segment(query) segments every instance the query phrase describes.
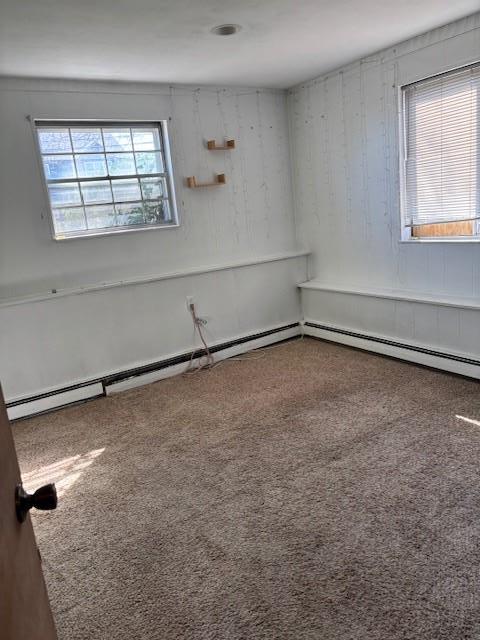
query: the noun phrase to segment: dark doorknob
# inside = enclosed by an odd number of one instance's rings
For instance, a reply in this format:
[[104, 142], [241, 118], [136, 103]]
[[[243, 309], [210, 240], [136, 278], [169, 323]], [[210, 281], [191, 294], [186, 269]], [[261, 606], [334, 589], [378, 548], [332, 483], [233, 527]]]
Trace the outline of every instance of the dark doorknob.
[[43, 486], [36, 490], [33, 494], [29, 494], [24, 490], [22, 484], [17, 484], [15, 491], [15, 499], [16, 515], [19, 522], [23, 522], [24, 521], [29, 510], [33, 507], [40, 510], [54, 510], [57, 506], [57, 494], [55, 484], [48, 484]]

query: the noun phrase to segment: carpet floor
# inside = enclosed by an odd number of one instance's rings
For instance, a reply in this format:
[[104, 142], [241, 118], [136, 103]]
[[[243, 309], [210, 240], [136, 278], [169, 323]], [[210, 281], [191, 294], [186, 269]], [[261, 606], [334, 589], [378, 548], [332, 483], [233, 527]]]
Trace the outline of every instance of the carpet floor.
[[329, 343], [307, 339], [289, 342], [193, 376], [178, 377], [15, 424], [14, 433], [26, 486], [32, 489], [49, 480], [56, 481], [61, 495], [57, 511], [33, 516], [60, 640], [238, 640], [242, 639], [295, 640], [463, 640], [480, 638], [480, 399], [478, 383]]

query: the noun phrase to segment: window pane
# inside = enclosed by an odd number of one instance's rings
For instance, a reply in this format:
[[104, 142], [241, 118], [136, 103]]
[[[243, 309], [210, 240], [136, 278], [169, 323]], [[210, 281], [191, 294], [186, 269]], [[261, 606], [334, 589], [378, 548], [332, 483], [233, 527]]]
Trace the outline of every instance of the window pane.
[[132, 151], [132, 144], [130, 130], [129, 128], [114, 129], [112, 128], [104, 128], [103, 132], [105, 147], [105, 151]]
[[150, 224], [154, 225], [159, 224], [163, 224], [171, 221], [169, 209], [168, 202], [167, 200], [161, 200], [157, 202], [144, 202], [143, 205], [144, 216], [146, 224]]
[[135, 154], [136, 158], [137, 168], [138, 173], [142, 174], [155, 173], [164, 173], [163, 164], [161, 154], [160, 152], [143, 152]]
[[53, 218], [55, 230], [57, 234], [62, 232], [79, 231], [86, 229], [83, 207], [79, 207], [75, 208], [69, 208], [53, 209]]
[[171, 224], [172, 220], [164, 162], [161, 130], [154, 125], [117, 124], [113, 126], [103, 122], [80, 121], [70, 128], [64, 121], [41, 124], [37, 129], [42, 161], [50, 199], [53, 223], [57, 237], [69, 235], [76, 236], [88, 231], [122, 227]]
[[173, 219], [170, 207], [170, 204], [168, 200], [164, 200], [163, 202], [165, 223], [174, 223], [174, 219]]
[[100, 154], [87, 154], [85, 155], [75, 156], [75, 160], [79, 177], [97, 177], [107, 175], [104, 155]]
[[125, 180], [112, 180], [112, 187], [114, 199], [117, 202], [137, 200], [141, 198], [139, 185], [137, 179], [129, 179]]
[[64, 179], [76, 177], [75, 168], [73, 160], [73, 156], [69, 155], [63, 156], [43, 156], [43, 163], [47, 180]]
[[89, 182], [84, 182], [80, 183], [84, 202], [89, 204], [92, 203], [97, 203], [112, 202], [112, 195], [109, 181], [91, 181]]
[[67, 183], [68, 184], [61, 183], [49, 185], [49, 193], [52, 206], [57, 207], [61, 207], [65, 205], [70, 205], [81, 204], [80, 192], [77, 184]]
[[71, 153], [71, 146], [69, 133], [67, 128], [63, 129], [55, 128], [50, 129], [43, 129], [38, 131], [40, 148], [42, 153]]
[[85, 209], [88, 227], [89, 229], [115, 227], [115, 214], [113, 205], [98, 205], [96, 206], [86, 206]]
[[479, 196], [479, 173], [480, 147], [479, 143], [480, 65], [476, 64], [418, 81], [403, 88], [405, 139], [406, 154], [404, 167], [405, 189], [405, 222], [411, 233], [407, 237], [471, 236], [479, 232], [477, 223]]
[[127, 175], [136, 173], [134, 159], [132, 154], [128, 153], [126, 154], [107, 154], [107, 159], [109, 171], [109, 175]]
[[136, 203], [120, 204], [114, 205], [117, 213], [117, 225], [123, 226], [128, 225], [145, 224], [142, 202], [134, 202]]
[[166, 186], [165, 179], [161, 177], [155, 177], [153, 178], [142, 178], [141, 181], [142, 197], [145, 199], [155, 199], [167, 196], [167, 191]]
[[134, 148], [137, 151], [143, 151], [160, 150], [160, 138], [158, 129], [154, 128], [134, 128], [132, 132]]
[[79, 152], [94, 152], [103, 151], [103, 144], [101, 134], [101, 130], [98, 128], [72, 128], [71, 131], [72, 142], [74, 151]]
[[471, 236], [475, 235], [475, 221], [460, 221], [462, 222], [440, 223], [428, 224], [412, 227], [412, 236], [417, 238], [428, 237]]

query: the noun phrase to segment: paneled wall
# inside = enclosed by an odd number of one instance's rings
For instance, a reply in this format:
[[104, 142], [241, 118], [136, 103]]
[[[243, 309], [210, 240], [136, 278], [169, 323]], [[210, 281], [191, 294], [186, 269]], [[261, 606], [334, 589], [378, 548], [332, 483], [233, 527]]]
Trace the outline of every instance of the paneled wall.
[[[0, 79], [0, 170], [0, 378], [8, 400], [131, 367], [195, 346], [185, 295], [194, 295], [201, 314], [208, 317], [208, 338], [217, 341], [299, 320], [300, 310], [296, 283], [305, 279], [305, 258], [291, 256], [297, 254], [290, 175], [286, 97], [284, 92], [242, 89], [180, 87], [11, 79]], [[180, 226], [174, 229], [155, 230], [56, 242], [51, 237], [47, 206], [29, 118], [149, 120], [168, 119]], [[199, 181], [210, 181], [216, 172], [227, 174], [226, 186], [194, 190], [186, 188], [185, 177], [195, 175]], [[234, 152], [210, 152], [204, 147], [207, 139], [223, 140], [225, 136], [237, 140]]]
[[[303, 293], [306, 320], [432, 347], [442, 351], [480, 357], [480, 244], [400, 242], [398, 139], [398, 86], [480, 58], [480, 13], [362, 60], [291, 90], [288, 97], [281, 91], [12, 79], [0, 79], [0, 327], [0, 379], [10, 400], [160, 359], [195, 346], [184, 297], [194, 295], [201, 314], [208, 317], [209, 340], [219, 341], [293, 322], [301, 317], [297, 283], [307, 279], [303, 249], [311, 250], [308, 276], [316, 285]], [[47, 206], [29, 118], [169, 120], [176, 192], [180, 221], [178, 228], [56, 242], [51, 238]], [[183, 179], [193, 174], [202, 181], [225, 171], [226, 186], [202, 190], [187, 190]], [[231, 152], [207, 152], [205, 140], [235, 137], [237, 148]], [[378, 304], [378, 293], [394, 303]], [[415, 300], [429, 296], [429, 305]]]
[[[462, 303], [480, 307], [480, 243], [401, 242], [399, 167], [399, 86], [480, 59], [480, 13], [366, 58], [291, 90], [289, 100], [295, 204], [299, 239], [312, 253], [309, 265], [309, 277], [316, 282], [319, 291], [310, 288], [304, 295], [306, 318], [359, 330], [371, 316], [370, 331], [385, 336], [435, 345], [437, 349], [480, 355], [480, 311], [464, 310]], [[381, 316], [376, 316], [377, 302], [368, 299], [369, 292], [389, 295], [391, 300], [429, 296], [433, 304], [428, 312], [425, 304], [383, 304]], [[435, 299], [449, 303], [448, 312], [435, 307]], [[349, 294], [334, 296], [332, 291], [347, 289]], [[418, 330], [427, 322], [426, 330]]]

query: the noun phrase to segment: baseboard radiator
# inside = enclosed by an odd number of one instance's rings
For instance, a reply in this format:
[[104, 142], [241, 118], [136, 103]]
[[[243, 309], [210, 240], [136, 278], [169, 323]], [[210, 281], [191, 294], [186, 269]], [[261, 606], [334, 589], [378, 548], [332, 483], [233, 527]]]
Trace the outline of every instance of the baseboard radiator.
[[473, 378], [480, 379], [480, 360], [462, 355], [437, 350], [412, 344], [396, 341], [385, 337], [362, 333], [343, 328], [322, 324], [308, 320], [303, 322], [304, 335], [351, 346], [364, 350], [370, 351], [398, 359], [411, 362]]
[[[190, 351], [133, 368], [127, 369], [104, 376], [7, 402], [7, 409], [10, 420], [14, 421], [48, 412], [146, 384], [182, 373], [190, 361], [194, 364], [205, 355], [205, 349], [196, 349], [194, 353]], [[275, 343], [290, 339], [301, 334], [302, 328], [299, 322], [272, 328], [258, 333], [245, 335], [228, 341], [209, 346], [210, 354], [216, 354], [216, 360], [223, 360], [248, 351]]]

